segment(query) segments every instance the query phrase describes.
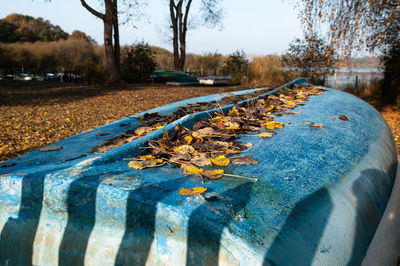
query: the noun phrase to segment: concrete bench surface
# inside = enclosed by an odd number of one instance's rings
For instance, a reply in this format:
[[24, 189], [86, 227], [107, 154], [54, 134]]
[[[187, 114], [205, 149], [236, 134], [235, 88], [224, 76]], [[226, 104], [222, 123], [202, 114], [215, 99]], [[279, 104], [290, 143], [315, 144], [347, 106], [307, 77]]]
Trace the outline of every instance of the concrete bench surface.
[[[36, 151], [0, 164], [0, 264], [21, 265], [144, 265], [306, 265], [359, 265], [363, 259], [387, 204], [394, 183], [397, 164], [397, 153], [391, 133], [385, 121], [376, 110], [362, 100], [341, 91], [328, 89], [324, 94], [310, 97], [305, 105], [295, 108], [299, 114], [278, 116], [275, 120], [292, 124], [277, 131], [273, 138], [263, 140], [252, 154], [261, 164], [244, 166], [229, 165], [224, 171], [232, 174], [259, 178], [258, 182], [227, 178], [201, 184], [199, 177], [184, 175], [181, 170], [166, 165], [159, 168], [140, 170], [129, 169], [123, 158], [135, 157], [146, 145], [146, 139], [157, 139], [162, 136], [162, 129], [103, 154], [89, 154], [87, 150], [100, 143], [95, 134], [106, 132], [113, 135], [121, 131], [121, 123], [133, 128], [140, 125], [136, 115], [55, 143], [64, 149], [45, 152]], [[208, 119], [215, 110], [187, 115], [165, 127], [170, 133], [178, 123], [190, 128], [196, 121]], [[175, 111], [176, 107], [187, 102], [219, 100], [225, 95], [213, 95], [164, 106], [150, 111], [165, 114]], [[208, 203], [196, 196], [182, 196], [178, 192], [182, 187], [207, 186]], [[308, 122], [323, 124], [326, 131], [306, 126], [296, 126]], [[258, 143], [259, 137], [241, 136], [240, 141]], [[302, 78], [285, 85], [306, 84]], [[338, 119], [339, 115], [347, 115], [349, 122]]]

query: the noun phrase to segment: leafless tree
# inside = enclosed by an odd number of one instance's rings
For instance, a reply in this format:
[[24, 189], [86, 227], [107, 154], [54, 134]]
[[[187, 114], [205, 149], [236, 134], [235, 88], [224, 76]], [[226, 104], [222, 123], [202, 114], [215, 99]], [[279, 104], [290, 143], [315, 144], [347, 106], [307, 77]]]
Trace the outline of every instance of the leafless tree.
[[[104, 26], [104, 45], [109, 77], [108, 76], [107, 82], [110, 83], [120, 80], [121, 76], [120, 69], [120, 54], [119, 31], [119, 22], [118, 18], [119, 16], [118, 5], [117, 0], [101, 0], [101, 3], [104, 4], [104, 13], [99, 12], [90, 6], [85, 0], [81, 0], [81, 4], [91, 13], [95, 16], [103, 20]], [[137, 0], [122, 0], [122, 4], [127, 11], [125, 14], [127, 20], [131, 19], [135, 14], [131, 12], [135, 12], [141, 8], [141, 3]]]
[[[186, 36], [188, 29], [189, 15], [193, 2], [192, 0], [169, 0], [169, 8], [170, 18], [172, 33], [172, 37], [174, 56], [174, 66], [176, 70], [183, 70], [185, 65], [186, 57]], [[203, 24], [204, 25], [211, 28], [221, 23], [223, 17], [222, 13], [222, 9], [218, 5], [221, 0], [201, 0], [199, 4], [200, 4], [200, 10], [199, 10]]]

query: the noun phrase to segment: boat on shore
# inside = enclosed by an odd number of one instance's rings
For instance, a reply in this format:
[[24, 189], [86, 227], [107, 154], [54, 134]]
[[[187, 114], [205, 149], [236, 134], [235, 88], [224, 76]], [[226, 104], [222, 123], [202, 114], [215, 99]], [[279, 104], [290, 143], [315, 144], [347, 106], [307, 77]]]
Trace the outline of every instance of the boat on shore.
[[202, 77], [198, 78], [200, 84], [205, 85], [228, 85], [231, 83], [232, 79], [230, 76], [205, 76], [207, 77]]
[[[314, 88], [303, 79], [298, 79], [273, 90], [253, 90], [195, 98], [150, 110], [80, 134], [0, 164], [0, 264], [23, 265], [53, 265], [57, 264], [80, 265], [135, 265], [139, 264], [166, 265], [359, 265], [366, 255], [379, 223], [384, 213], [395, 182], [398, 163], [396, 147], [390, 130], [385, 121], [373, 107], [356, 97], [341, 91], [325, 88], [323, 93], [310, 96], [304, 101], [295, 101], [281, 96], [286, 87], [293, 91], [302, 87]], [[235, 108], [243, 107], [257, 109], [255, 104], [260, 100], [284, 101], [287, 106], [293, 105], [293, 109], [273, 112], [270, 124], [265, 125], [265, 132], [271, 132], [268, 127], [273, 124], [277, 127], [272, 136], [265, 138], [253, 133], [234, 134], [238, 139], [229, 142], [251, 143], [252, 149], [242, 151], [240, 155], [253, 157], [259, 164], [230, 164], [220, 167], [227, 175], [217, 180], [199, 178], [199, 174], [189, 174], [169, 162], [149, 168], [128, 167], [132, 158], [145, 156], [148, 145], [173, 134], [180, 127], [195, 131], [194, 126], [216, 120], [234, 113]], [[149, 123], [152, 119], [164, 122], [159, 125]], [[191, 194], [185, 195], [181, 189], [192, 189]], [[195, 194], [195, 188], [203, 188], [203, 192]], [[142, 134], [144, 126], [150, 128]], [[236, 130], [231, 120], [230, 128]]]

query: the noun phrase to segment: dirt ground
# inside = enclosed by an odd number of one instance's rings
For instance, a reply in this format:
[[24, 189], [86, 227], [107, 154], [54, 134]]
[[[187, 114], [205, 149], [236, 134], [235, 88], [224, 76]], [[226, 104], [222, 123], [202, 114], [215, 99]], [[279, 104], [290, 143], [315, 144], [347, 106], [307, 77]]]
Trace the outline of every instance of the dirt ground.
[[[185, 99], [212, 94], [239, 90], [247, 88], [237, 86], [215, 87], [174, 87], [145, 85], [105, 87], [103, 86], [93, 87], [50, 82], [0, 81], [0, 162], [4, 161], [76, 134], [148, 109]], [[400, 111], [389, 107], [382, 109], [381, 113], [391, 128], [399, 151], [400, 149]]]

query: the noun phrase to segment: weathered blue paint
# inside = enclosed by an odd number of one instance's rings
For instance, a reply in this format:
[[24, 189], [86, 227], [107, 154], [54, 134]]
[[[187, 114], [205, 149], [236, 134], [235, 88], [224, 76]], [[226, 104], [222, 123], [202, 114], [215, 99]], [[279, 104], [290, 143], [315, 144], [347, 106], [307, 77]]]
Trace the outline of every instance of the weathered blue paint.
[[[120, 124], [131, 123], [130, 127], [138, 126], [136, 115], [59, 142], [63, 149], [58, 151], [44, 152], [35, 151], [4, 163], [15, 166], [0, 168], [0, 264], [24, 265], [29, 264], [51, 265], [58, 264], [120, 265], [153, 264], [182, 265], [212, 264], [270, 265], [356, 265], [360, 263], [372, 238], [392, 189], [397, 165], [397, 153], [391, 133], [383, 118], [370, 105], [355, 97], [339, 91], [329, 89], [324, 94], [310, 98], [306, 104], [295, 109], [300, 113], [292, 116], [280, 116], [275, 119], [292, 124], [281, 129], [272, 139], [264, 139], [251, 155], [261, 162], [258, 166], [228, 166], [224, 171], [231, 174], [260, 178], [258, 183], [229, 178], [204, 183], [208, 189], [204, 196], [209, 198], [214, 211], [199, 197], [185, 197], [178, 194], [179, 188], [203, 185], [197, 177], [184, 175], [180, 170], [166, 166], [160, 168], [141, 170], [129, 169], [123, 159], [137, 155], [146, 143], [145, 139], [157, 139], [163, 134], [161, 129], [142, 138], [100, 155], [88, 154], [87, 150], [101, 142], [94, 135], [105, 132], [115, 134], [121, 131]], [[184, 117], [165, 127], [170, 133], [177, 123], [189, 127], [199, 120], [210, 118], [207, 113], [201, 112]], [[175, 111], [176, 106], [189, 102], [217, 100], [224, 95], [216, 95], [182, 102], [151, 110], [164, 114]], [[316, 128], [297, 126], [306, 122], [322, 123], [328, 132]], [[258, 138], [243, 135], [240, 141], [258, 143]], [[349, 118], [348, 122], [337, 119], [343, 114]], [[305, 83], [303, 79], [285, 85]]]

